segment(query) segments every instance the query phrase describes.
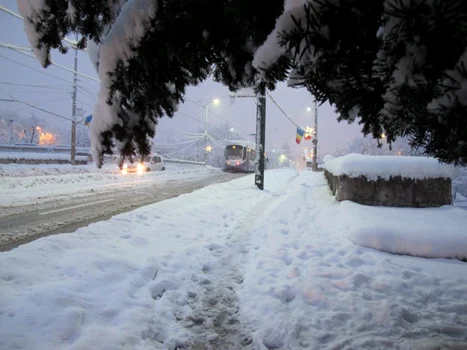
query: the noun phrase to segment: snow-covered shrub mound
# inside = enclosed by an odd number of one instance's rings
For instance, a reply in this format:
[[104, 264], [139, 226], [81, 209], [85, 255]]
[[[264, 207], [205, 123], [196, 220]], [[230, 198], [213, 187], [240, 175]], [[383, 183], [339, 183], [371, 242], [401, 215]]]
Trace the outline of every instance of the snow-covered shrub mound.
[[351, 154], [336, 158], [325, 163], [324, 168], [329, 172], [336, 176], [346, 175], [353, 178], [364, 176], [371, 180], [376, 180], [379, 178], [388, 179], [391, 177], [399, 177], [413, 179], [440, 178], [451, 178], [455, 177], [456, 171], [454, 166], [442, 164], [434, 158], [420, 157], [390, 156], [377, 156], [354, 154]]
[[467, 259], [467, 211], [449, 206], [438, 208], [396, 208], [363, 206], [349, 201], [345, 201], [340, 204], [339, 211], [339, 221], [344, 225], [348, 238], [358, 245], [391, 253], [431, 258], [448, 258]]
[[334, 156], [333, 156], [329, 154], [328, 154], [324, 156], [323, 159], [323, 163], [325, 163], [329, 161], [334, 159]]

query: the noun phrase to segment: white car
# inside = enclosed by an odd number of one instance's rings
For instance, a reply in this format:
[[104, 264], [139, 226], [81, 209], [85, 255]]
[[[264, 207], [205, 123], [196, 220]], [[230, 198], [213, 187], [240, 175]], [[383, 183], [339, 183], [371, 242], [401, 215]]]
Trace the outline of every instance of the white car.
[[128, 173], [137, 173], [139, 176], [146, 172], [153, 171], [165, 171], [165, 165], [163, 160], [160, 156], [156, 155], [151, 155], [146, 157], [142, 162], [129, 163], [131, 162], [124, 162], [121, 169], [122, 174], [124, 175]]

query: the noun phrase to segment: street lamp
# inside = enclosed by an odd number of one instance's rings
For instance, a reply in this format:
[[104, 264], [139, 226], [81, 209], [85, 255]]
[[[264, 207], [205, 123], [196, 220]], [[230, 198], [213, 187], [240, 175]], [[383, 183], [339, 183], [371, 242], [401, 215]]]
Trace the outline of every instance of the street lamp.
[[230, 131], [233, 132], [234, 130], [234, 128], [231, 128]]
[[311, 112], [312, 111], [311, 107], [307, 107], [306, 111], [307, 109], [307, 112]]
[[209, 108], [209, 104], [211, 104], [218, 105], [220, 102], [220, 100], [216, 98], [208, 102], [204, 105], [205, 111], [205, 130], [204, 135], [205, 143], [204, 147], [205, 151], [204, 154], [205, 162], [207, 165], [207, 159], [208, 155], [207, 148], [207, 127]]

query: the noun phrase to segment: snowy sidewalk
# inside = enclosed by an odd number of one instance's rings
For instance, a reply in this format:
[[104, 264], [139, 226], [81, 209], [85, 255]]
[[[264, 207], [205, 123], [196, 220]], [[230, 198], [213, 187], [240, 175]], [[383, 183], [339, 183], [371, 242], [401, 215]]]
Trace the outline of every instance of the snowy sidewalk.
[[[467, 344], [467, 312], [465, 292], [467, 288], [467, 264], [457, 260], [429, 259], [394, 255], [355, 245], [353, 241], [358, 218], [349, 219], [348, 203], [337, 204], [330, 195], [322, 174], [280, 170], [266, 172], [266, 190], [261, 192], [254, 187], [251, 176], [201, 190], [124, 214], [79, 230], [75, 234], [47, 237], [0, 255], [0, 348], [37, 349], [371, 349], [435, 349], [454, 344]], [[453, 234], [460, 231], [457, 242], [463, 243], [463, 209], [442, 208], [428, 214], [433, 217], [449, 211]], [[351, 208], [352, 215], [361, 215], [365, 208]]]

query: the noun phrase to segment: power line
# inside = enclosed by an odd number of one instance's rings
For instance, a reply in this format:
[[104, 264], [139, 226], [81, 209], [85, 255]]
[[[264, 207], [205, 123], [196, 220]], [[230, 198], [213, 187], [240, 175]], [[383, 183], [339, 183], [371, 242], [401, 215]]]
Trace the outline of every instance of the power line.
[[213, 142], [213, 144], [221, 148], [224, 148], [225, 146], [225, 144], [217, 140], [210, 135], [208, 133], [207, 137]]
[[[52, 65], [67, 71], [70, 72], [74, 73], [78, 75], [94, 81], [100, 83], [100, 80], [97, 79], [83, 73], [78, 72], [72, 69], [62, 65], [56, 63], [52, 61], [51, 62]], [[34, 55], [30, 54], [19, 49], [14, 45], [2, 43], [0, 41], [0, 47], [6, 48], [29, 57], [36, 59]]]
[[[199, 141], [202, 139], [198, 139], [196, 140], [188, 146], [183, 148], [179, 150], [174, 151], [176, 152], [171, 152], [172, 155], [181, 153], [182, 152], [186, 150], [191, 148], [193, 146]], [[158, 147], [156, 144], [155, 148], [157, 149]]]
[[158, 146], [160, 147], [169, 147], [174, 146], [183, 145], [195, 142], [203, 138], [204, 136], [203, 134], [203, 137], [200, 137], [194, 140], [190, 140], [185, 142], [176, 143], [172, 144], [164, 144]]
[[[63, 94], [64, 91], [37, 91], [19, 90], [9, 90], [10, 92], [15, 93], [35, 94]], [[71, 90], [68, 92], [71, 93]]]
[[[68, 94], [61, 97], [52, 99], [53, 100], [49, 100], [37, 102], [35, 104], [37, 105], [41, 105], [47, 103], [59, 101], [69, 99], [71, 98]], [[6, 115], [19, 112], [19, 111], [31, 108], [32, 107], [26, 106], [28, 107], [22, 107], [18, 109], [14, 110], [7, 111], [1, 114], [0, 113], [0, 117], [6, 116]], [[64, 98], [65, 97], [67, 98]]]
[[[24, 18], [19, 14], [1, 5], [0, 6], [0, 10], [20, 20], [24, 21]], [[62, 40], [67, 42], [67, 43], [71, 44], [73, 49], [79, 49], [77, 46], [77, 42], [71, 40], [66, 38], [63, 38]], [[83, 51], [85, 51], [84, 49]]]
[[64, 116], [58, 114], [44, 109], [36, 106], [27, 102], [22, 101], [16, 98], [12, 95], [0, 88], [0, 91], [4, 93], [13, 99], [17, 101], [15, 102], [22, 103], [31, 107], [37, 109], [54, 116], [67, 120], [72, 120], [72, 119], [64, 117]]
[[191, 116], [183, 112], [179, 111], [175, 112], [181, 114], [185, 116], [201, 123], [209, 125], [215, 128], [219, 128], [220, 130], [220, 127], [209, 123], [205, 123], [205, 121], [203, 121], [197, 118]]
[[[230, 121], [222, 116], [211, 110], [208, 110], [214, 115], [215, 115], [223, 120], [241, 130], [242, 130], [247, 133], [251, 133], [238, 125]], [[184, 97], [184, 99], [195, 104], [204, 108], [206, 108], [205, 106], [198, 102], [194, 100]]]
[[[0, 101], [7, 102], [19, 102], [15, 99], [10, 99], [0, 98]], [[69, 97], [69, 95], [68, 94], [57, 97], [52, 101], [57, 101], [63, 99], [64, 96]], [[22, 101], [25, 102], [30, 103], [34, 103], [36, 104], [41, 102], [43, 101]]]
[[12, 59], [9, 58], [1, 54], [0, 53], [0, 57], [9, 61], [17, 64], [21, 66], [26, 67], [39, 73], [50, 76], [54, 78], [65, 82], [71, 84], [71, 82], [70, 82], [65, 79], [52, 74], [35, 68], [23, 63], [21, 63]]
[[304, 129], [303, 128], [293, 121], [287, 114], [278, 104], [269, 92], [267, 90], [267, 94], [268, 96], [271, 100], [278, 108], [286, 118], [298, 128], [300, 129]]
[[0, 84], [18, 86], [35, 87], [42, 88], [55, 89], [62, 90], [66, 87], [68, 87], [65, 85], [59, 85], [55, 86], [51, 85], [44, 85], [30, 84], [18, 83], [10, 82], [6, 82], [0, 81]]
[[[23, 63], [14, 60], [1, 54], [0, 53], [0, 58], [2, 58], [11, 62], [30, 69], [37, 72], [54, 78], [61, 81], [71, 84], [71, 82], [70, 82], [65, 79], [45, 71], [38, 69], [35, 68]], [[79, 90], [80, 89], [81, 93], [90, 98], [96, 101], [96, 98], [90, 93], [85, 91], [82, 87], [78, 85]], [[28, 84], [23, 84], [26, 85], [30, 85]], [[34, 85], [37, 86], [41, 86], [39, 85]]]
[[95, 97], [89, 92], [83, 89], [81, 86], [77, 85], [76, 85], [78, 90], [84, 95], [91, 99], [95, 101], [97, 101], [96, 97]]
[[94, 108], [94, 106], [87, 103], [79, 99], [77, 99], [78, 103], [79, 101], [80, 103], [85, 105], [91, 108]]

